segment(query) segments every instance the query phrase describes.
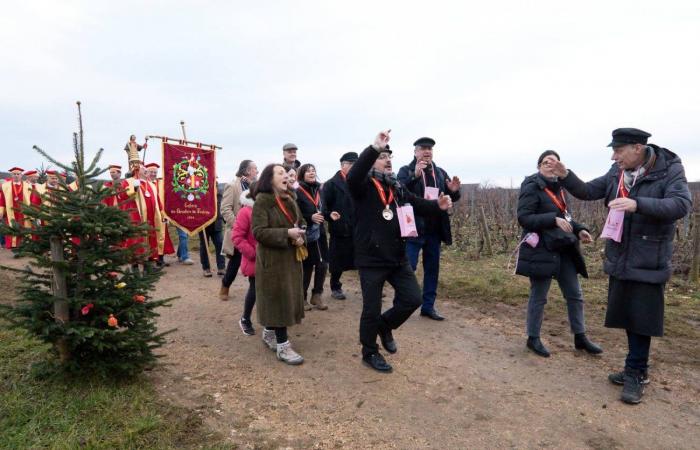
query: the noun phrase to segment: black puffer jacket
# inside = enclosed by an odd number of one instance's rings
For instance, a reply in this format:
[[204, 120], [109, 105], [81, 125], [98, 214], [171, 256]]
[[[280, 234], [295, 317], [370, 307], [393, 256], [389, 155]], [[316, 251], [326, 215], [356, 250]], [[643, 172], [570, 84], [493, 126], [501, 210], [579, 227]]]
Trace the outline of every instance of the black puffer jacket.
[[[406, 239], [401, 237], [400, 228], [396, 211], [396, 204], [392, 203], [390, 207], [394, 214], [393, 220], [387, 221], [381, 216], [384, 208], [377, 191], [368, 174], [379, 154], [375, 149], [370, 146], [363, 151], [358, 160], [348, 173], [347, 180], [355, 208], [354, 240], [355, 246], [355, 259], [357, 267], [388, 267], [399, 266], [407, 262], [405, 253]], [[397, 203], [401, 206], [407, 203], [411, 203], [415, 214], [430, 215], [438, 216], [442, 212], [436, 201], [430, 201], [417, 197], [398, 183], [395, 193]]]
[[557, 277], [559, 273], [561, 260], [561, 254], [565, 252], [571, 255], [578, 273], [585, 277], [588, 277], [585, 261], [581, 254], [578, 239], [578, 235], [581, 230], [588, 230], [585, 226], [572, 220], [573, 236], [569, 234], [572, 244], [562, 248], [556, 248], [555, 237], [563, 238], [565, 234], [556, 224], [556, 217], [564, 218], [564, 215], [544, 190], [547, 187], [558, 196], [561, 188], [559, 184], [548, 181], [538, 173], [525, 178], [521, 186], [520, 191], [517, 210], [518, 220], [523, 229], [522, 237], [531, 232], [538, 233], [540, 238], [537, 246], [533, 248], [526, 243], [522, 244], [519, 251], [516, 274], [532, 277]]
[[[629, 197], [637, 201], [637, 212], [625, 214], [621, 244], [607, 239], [604, 267], [606, 273], [619, 279], [659, 284], [668, 281], [672, 272], [671, 261], [675, 228], [675, 222], [688, 214], [691, 209], [692, 203], [683, 166], [679, 157], [669, 150], [650, 144], [657, 156], [655, 164], [630, 190]], [[587, 183], [582, 182], [572, 171], [562, 180], [562, 184], [572, 195], [585, 200], [605, 199], [606, 205], [616, 198], [620, 169], [614, 163], [608, 173]]]
[[[309, 258], [305, 262], [308, 264], [315, 264], [318, 262], [327, 260], [328, 255], [328, 244], [324, 224], [317, 224], [312, 221], [311, 217], [322, 208], [322, 201], [320, 193], [321, 187], [319, 183], [313, 183], [299, 182], [299, 188], [296, 192], [296, 200], [303, 217], [307, 225], [307, 247], [309, 251]], [[313, 203], [304, 193], [303, 188], [311, 197], [315, 199], [318, 192], [320, 202], [317, 208]], [[312, 242], [310, 239], [313, 234], [312, 228], [318, 228], [320, 231], [320, 238]]]

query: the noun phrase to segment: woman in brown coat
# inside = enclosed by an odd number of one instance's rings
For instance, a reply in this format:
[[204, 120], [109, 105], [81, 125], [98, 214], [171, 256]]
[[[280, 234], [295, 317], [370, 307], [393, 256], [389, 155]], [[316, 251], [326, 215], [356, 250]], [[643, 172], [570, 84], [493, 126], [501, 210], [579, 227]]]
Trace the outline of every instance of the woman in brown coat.
[[252, 221], [253, 234], [258, 243], [256, 257], [256, 291], [258, 319], [265, 328], [263, 332], [263, 341], [271, 349], [276, 351], [278, 359], [288, 364], [294, 365], [303, 363], [303, 358], [293, 350], [288, 340], [287, 327], [300, 323], [304, 316], [302, 280], [302, 262], [298, 259], [299, 250], [305, 243], [304, 222], [292, 192], [288, 188], [288, 177], [284, 168], [278, 164], [271, 164], [266, 167], [260, 175], [256, 189], [256, 201], [253, 208]]

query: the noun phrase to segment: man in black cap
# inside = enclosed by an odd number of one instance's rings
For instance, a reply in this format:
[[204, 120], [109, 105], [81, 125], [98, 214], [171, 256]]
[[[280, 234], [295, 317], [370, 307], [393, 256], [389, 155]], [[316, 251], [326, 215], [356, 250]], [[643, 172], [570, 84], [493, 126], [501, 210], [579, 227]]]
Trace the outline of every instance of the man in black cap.
[[[423, 301], [420, 314], [431, 319], [440, 321], [445, 319], [435, 309], [439, 271], [441, 244], [451, 245], [452, 239], [450, 222], [448, 213], [444, 212], [437, 216], [416, 217], [416, 223], [419, 236], [415, 238], [409, 238], [407, 245], [407, 255], [414, 272], [417, 267], [419, 255], [422, 249], [424, 274], [423, 285]], [[433, 160], [433, 148], [436, 142], [428, 137], [422, 137], [414, 142], [414, 158], [411, 163], [401, 168], [398, 174], [399, 181], [418, 197], [429, 199], [435, 199], [442, 193], [448, 194], [454, 202], [459, 200], [461, 183], [458, 177], [450, 178], [446, 171], [436, 166]]]
[[298, 149], [296, 145], [292, 143], [288, 143], [283, 146], [283, 161], [282, 166], [288, 171], [293, 168], [293, 169], [297, 170], [301, 165], [300, 161], [297, 158], [297, 153]]
[[[405, 322], [421, 304], [420, 290], [415, 275], [406, 258], [405, 238], [401, 236], [399, 220], [399, 207], [405, 224], [406, 205], [411, 204], [416, 213], [436, 216], [453, 206], [450, 197], [442, 194], [436, 201], [428, 201], [415, 196], [398, 182], [392, 171], [391, 152], [388, 146], [389, 134], [389, 130], [378, 133], [373, 144], [364, 150], [347, 175], [347, 183], [354, 202], [356, 219], [354, 234], [355, 262], [359, 270], [363, 300], [363, 307], [360, 323], [360, 340], [362, 344], [363, 363], [377, 371], [388, 372], [393, 370], [378, 350], [376, 339], [378, 334], [383, 347], [391, 354], [398, 350], [391, 331]], [[381, 309], [382, 288], [387, 280], [395, 290], [393, 306], [382, 314]]]
[[355, 269], [354, 262], [353, 227], [355, 221], [354, 210], [346, 179], [349, 171], [358, 158], [358, 154], [354, 152], [347, 152], [340, 159], [340, 170], [329, 180], [323, 184], [323, 214], [329, 225], [330, 238], [329, 259], [331, 296], [335, 299], [340, 300], [346, 299], [340, 279], [343, 272]]
[[681, 160], [674, 152], [646, 142], [651, 134], [635, 128], [621, 128], [613, 131], [610, 146], [613, 150], [612, 159], [615, 163], [605, 175], [585, 183], [555, 158], [545, 158], [545, 162], [552, 166], [554, 174], [561, 179], [561, 184], [575, 197], [586, 200], [604, 199], [610, 211], [606, 225], [612, 231], [615, 215], [621, 216], [621, 236], [618, 242], [611, 238], [606, 243], [604, 270], [609, 275], [608, 302], [605, 327], [626, 329], [628, 341], [628, 351], [623, 372], [610, 374], [608, 378], [613, 384], [624, 385], [620, 400], [629, 404], [640, 403], [643, 392], [643, 386], [648, 383], [648, 364], [651, 336], [663, 336], [664, 300], [664, 288], [672, 273], [671, 262], [676, 221], [684, 217], [691, 210], [692, 202]]

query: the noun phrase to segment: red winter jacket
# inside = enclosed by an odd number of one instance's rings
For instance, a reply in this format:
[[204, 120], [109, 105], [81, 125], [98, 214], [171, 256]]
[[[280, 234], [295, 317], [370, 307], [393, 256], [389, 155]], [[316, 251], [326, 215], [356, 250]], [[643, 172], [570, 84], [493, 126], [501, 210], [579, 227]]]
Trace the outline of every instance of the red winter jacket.
[[246, 191], [241, 194], [241, 204], [243, 207], [239, 210], [234, 223], [231, 234], [234, 247], [240, 251], [242, 255], [241, 264], [241, 273], [247, 277], [255, 277], [255, 272], [256, 250], [257, 242], [252, 231], [252, 208], [253, 204], [252, 200], [243, 196], [249, 192]]

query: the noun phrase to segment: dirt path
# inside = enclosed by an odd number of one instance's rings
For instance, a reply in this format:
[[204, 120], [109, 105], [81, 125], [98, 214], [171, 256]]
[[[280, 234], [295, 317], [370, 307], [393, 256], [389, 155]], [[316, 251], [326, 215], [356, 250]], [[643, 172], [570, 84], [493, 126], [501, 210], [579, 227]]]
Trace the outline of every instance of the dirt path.
[[289, 367], [277, 361], [274, 354], [263, 346], [260, 336], [244, 337], [237, 326], [247, 282], [242, 276], [234, 283], [230, 302], [217, 300], [219, 278], [205, 279], [197, 268], [172, 265], [158, 287], [161, 296], [182, 295], [171, 309], [164, 311], [159, 325], [164, 329], [178, 327], [165, 351], [168, 366], [156, 374], [159, 390], [172, 399], [201, 410], [211, 425], [244, 446], [307, 448], [483, 448], [487, 447], [630, 448], [700, 448], [700, 414], [698, 374], [659, 364], [654, 373], [643, 404], [633, 408], [618, 401], [620, 388], [610, 385], [605, 378], [609, 370], [618, 369], [625, 353], [621, 333], [616, 346], [603, 341], [607, 351], [601, 359], [574, 352], [567, 334], [547, 337], [555, 355], [545, 360], [525, 351], [520, 312], [501, 308], [490, 317], [451, 302], [440, 306], [449, 320], [439, 324], [414, 315], [395, 335], [400, 351], [389, 359], [395, 369], [394, 374], [378, 374], [361, 365], [357, 328], [361, 305], [356, 276], [346, 283], [348, 301], [329, 300], [329, 311], [311, 311], [301, 325], [291, 329], [290, 338], [307, 361], [300, 367]]
[[[554, 357], [545, 360], [526, 352], [522, 332], [522, 311], [495, 305], [493, 314], [485, 315], [471, 308], [441, 301], [440, 310], [450, 319], [440, 324], [414, 315], [395, 335], [400, 351], [387, 359], [394, 365], [394, 374], [379, 374], [361, 365], [357, 328], [361, 301], [354, 273], [346, 283], [348, 301], [329, 300], [329, 311], [311, 311], [302, 325], [290, 329], [290, 338], [307, 362], [295, 368], [277, 362], [274, 353], [264, 347], [259, 336], [243, 336], [237, 325], [248, 280], [240, 276], [233, 285], [231, 300], [225, 303], [217, 299], [219, 278], [204, 279], [198, 267], [173, 264], [159, 283], [157, 296], [181, 295], [172, 308], [162, 310], [161, 329], [177, 328], [164, 349], [164, 366], [152, 373], [159, 391], [170, 400], [199, 411], [208, 424], [244, 448], [588, 448], [700, 448], [700, 377], [695, 363], [692, 370], [660, 361], [656, 365], [643, 403], [633, 408], [618, 401], [620, 389], [607, 383], [607, 372], [618, 368], [625, 354], [621, 332], [612, 340], [599, 340], [607, 350], [601, 358], [592, 357], [573, 351], [568, 333], [546, 336]], [[562, 330], [564, 317], [556, 317], [544, 327], [557, 323]], [[655, 341], [653, 351], [658, 352], [662, 344]]]

